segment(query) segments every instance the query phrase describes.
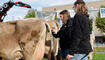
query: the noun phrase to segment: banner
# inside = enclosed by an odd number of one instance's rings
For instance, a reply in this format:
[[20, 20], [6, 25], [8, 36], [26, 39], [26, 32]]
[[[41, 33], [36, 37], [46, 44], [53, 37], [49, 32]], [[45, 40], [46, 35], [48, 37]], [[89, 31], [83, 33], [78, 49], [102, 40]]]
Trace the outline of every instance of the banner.
[[105, 8], [100, 8], [100, 14], [101, 18], [105, 18]]

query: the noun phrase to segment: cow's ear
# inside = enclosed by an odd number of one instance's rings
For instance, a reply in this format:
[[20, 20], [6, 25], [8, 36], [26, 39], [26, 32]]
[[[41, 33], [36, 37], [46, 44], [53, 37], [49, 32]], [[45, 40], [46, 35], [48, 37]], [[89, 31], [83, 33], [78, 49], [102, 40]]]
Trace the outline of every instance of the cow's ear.
[[47, 31], [50, 32], [51, 32], [51, 30], [49, 24], [47, 22], [45, 23]]

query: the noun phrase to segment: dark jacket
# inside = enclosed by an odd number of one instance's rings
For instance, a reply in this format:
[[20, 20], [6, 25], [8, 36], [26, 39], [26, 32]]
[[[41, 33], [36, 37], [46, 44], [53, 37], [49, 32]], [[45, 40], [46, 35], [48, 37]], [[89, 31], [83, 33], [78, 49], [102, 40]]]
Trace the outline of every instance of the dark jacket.
[[72, 36], [71, 34], [72, 39], [71, 37], [72, 41], [71, 40], [72, 43], [70, 45], [70, 54], [79, 53], [80, 54], [84, 54], [88, 53], [92, 51], [92, 48], [90, 42], [90, 27], [89, 18], [85, 15], [82, 13], [81, 12], [77, 13], [74, 17], [72, 27]]
[[56, 38], [60, 38], [59, 43], [60, 41], [60, 46], [62, 50], [69, 49], [70, 48], [70, 44], [73, 43], [69, 40], [71, 40], [71, 28], [73, 19], [71, 17], [68, 21], [67, 19], [67, 23], [61, 27], [61, 28], [57, 34], [53, 34], [54, 37]]

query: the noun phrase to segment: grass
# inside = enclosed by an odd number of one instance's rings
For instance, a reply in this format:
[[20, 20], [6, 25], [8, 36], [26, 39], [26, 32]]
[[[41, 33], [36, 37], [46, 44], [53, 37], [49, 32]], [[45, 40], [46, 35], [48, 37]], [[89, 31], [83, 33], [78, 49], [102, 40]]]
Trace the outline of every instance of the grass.
[[93, 54], [93, 59], [91, 60], [105, 60], [105, 54]]
[[42, 59], [45, 60], [49, 60], [46, 58]]
[[[105, 60], [105, 47], [96, 47], [96, 53], [93, 54], [93, 59], [91, 60]], [[45, 60], [49, 60], [46, 58], [42, 59]], [[98, 52], [98, 53], [97, 54], [97, 52]], [[103, 53], [102, 54], [102, 52], [103, 52]]]
[[105, 47], [96, 47], [96, 53], [93, 54], [93, 59], [91, 60], [105, 60]]
[[105, 47], [96, 47], [96, 52], [105, 52]]

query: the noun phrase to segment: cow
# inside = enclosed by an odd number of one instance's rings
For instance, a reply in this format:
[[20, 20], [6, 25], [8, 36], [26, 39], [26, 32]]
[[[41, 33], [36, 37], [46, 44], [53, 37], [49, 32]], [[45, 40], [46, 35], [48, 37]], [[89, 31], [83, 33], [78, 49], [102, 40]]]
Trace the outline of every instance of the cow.
[[30, 19], [20, 20], [12, 22], [0, 23], [0, 42], [1, 40], [0, 45], [0, 56], [5, 60], [21, 60], [19, 59], [24, 60], [42, 60], [44, 55], [45, 47], [45, 41], [47, 37], [47, 33], [50, 32], [51, 32], [51, 31], [48, 24], [43, 19], [39, 19], [31, 18]]
[[15, 29], [16, 25], [11, 23], [0, 23], [0, 56], [5, 60], [17, 60], [22, 58], [23, 56], [21, 52], [21, 49], [18, 43], [18, 42], [15, 32], [16, 30]]
[[17, 24], [17, 29], [18, 37], [20, 41], [20, 45], [23, 51], [24, 57], [25, 55], [25, 60], [42, 60], [43, 58], [45, 47], [45, 41], [47, 38], [47, 33], [51, 31], [50, 30], [48, 27], [50, 27], [48, 25], [44, 20], [40, 19], [28, 19], [25, 21], [18, 21]]
[[[57, 38], [55, 38], [51, 35], [53, 34], [48, 33], [48, 38], [50, 38], [50, 40], [46, 40], [45, 45], [45, 55], [47, 56], [48, 60], [57, 60], [56, 56], [58, 55], [59, 41], [59, 39]], [[54, 28], [58, 30], [60, 29], [59, 23], [55, 20], [50, 20], [46, 22], [49, 24], [51, 30], [52, 29]]]

